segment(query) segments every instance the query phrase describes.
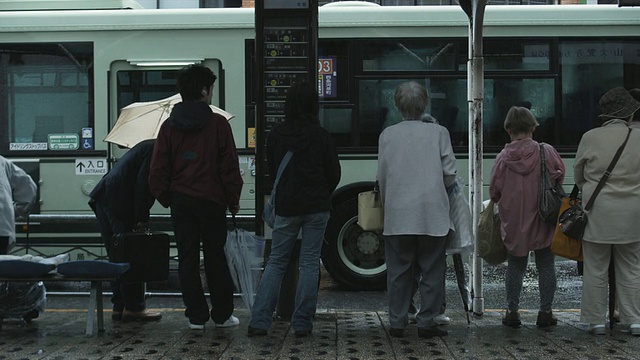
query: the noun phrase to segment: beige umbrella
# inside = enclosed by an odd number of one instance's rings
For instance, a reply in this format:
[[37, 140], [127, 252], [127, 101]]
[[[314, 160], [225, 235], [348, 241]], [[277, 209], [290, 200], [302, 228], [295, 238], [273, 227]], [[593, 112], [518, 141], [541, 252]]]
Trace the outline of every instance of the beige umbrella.
[[[103, 140], [109, 142], [129, 148], [144, 140], [157, 138], [158, 133], [162, 124], [169, 116], [174, 105], [182, 101], [180, 94], [177, 94], [170, 97], [156, 101], [146, 102], [139, 102], [133, 103], [123, 108], [113, 128]], [[233, 115], [215, 106], [210, 105], [213, 112], [221, 115], [228, 120], [233, 119]]]

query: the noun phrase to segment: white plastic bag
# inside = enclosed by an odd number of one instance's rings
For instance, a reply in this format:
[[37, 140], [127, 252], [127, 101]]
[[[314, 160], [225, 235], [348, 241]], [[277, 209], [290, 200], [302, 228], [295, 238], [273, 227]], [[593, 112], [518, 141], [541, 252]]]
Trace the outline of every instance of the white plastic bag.
[[241, 296], [249, 311], [253, 305], [259, 279], [263, 267], [264, 255], [265, 239], [252, 233], [236, 227], [235, 229], [228, 232], [227, 240], [224, 248], [232, 279], [237, 290], [241, 292]]
[[0, 283], [0, 313], [4, 318], [13, 319], [23, 318], [27, 322], [43, 313], [46, 306], [46, 290], [42, 281], [37, 282], [4, 282]]
[[457, 176], [455, 182], [449, 192], [450, 212], [450, 218], [453, 224], [454, 229], [448, 234], [446, 251], [447, 255], [455, 254], [468, 253], [473, 252], [472, 229], [472, 219], [469, 204], [463, 192], [464, 186], [464, 181], [461, 177]]

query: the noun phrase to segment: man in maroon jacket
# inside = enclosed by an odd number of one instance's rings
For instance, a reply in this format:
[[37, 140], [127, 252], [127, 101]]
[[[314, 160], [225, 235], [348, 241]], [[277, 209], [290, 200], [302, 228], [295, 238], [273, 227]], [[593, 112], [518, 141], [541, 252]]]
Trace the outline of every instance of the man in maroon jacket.
[[[217, 327], [237, 326], [240, 322], [232, 315], [234, 310], [233, 299], [234, 285], [228, 268], [224, 250], [227, 233], [226, 212], [228, 208], [234, 215], [239, 209], [239, 198], [243, 183], [239, 169], [238, 158], [231, 128], [224, 117], [213, 113], [209, 106], [216, 77], [209, 68], [199, 65], [192, 65], [182, 69], [176, 81], [183, 101], [175, 105], [170, 116], [161, 127], [152, 156], [149, 181], [151, 192], [164, 207], [171, 207], [171, 213], [178, 250], [179, 264], [178, 273], [190, 328], [196, 330], [204, 329], [204, 324], [211, 318]], [[211, 308], [210, 312], [203, 290], [200, 275], [200, 246], [201, 240], [203, 245], [205, 273], [210, 294]]]

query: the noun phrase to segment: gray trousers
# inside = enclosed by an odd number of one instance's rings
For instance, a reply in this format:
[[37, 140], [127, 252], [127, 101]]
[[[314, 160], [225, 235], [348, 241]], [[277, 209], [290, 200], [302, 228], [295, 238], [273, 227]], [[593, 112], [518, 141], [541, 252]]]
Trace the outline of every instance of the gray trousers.
[[584, 268], [582, 298], [581, 321], [585, 323], [596, 324], [606, 324], [606, 319], [608, 296], [608, 272], [609, 262], [613, 257], [615, 276], [615, 291], [621, 324], [640, 324], [640, 242], [624, 244], [600, 244], [587, 241], [583, 241]]
[[[538, 273], [538, 281], [540, 297], [540, 311], [551, 311], [556, 289], [557, 283], [555, 268], [555, 258], [549, 247], [537, 250], [535, 250], [535, 262]], [[516, 257], [508, 254], [508, 262], [505, 281], [507, 308], [510, 312], [515, 312], [519, 311], [519, 304], [521, 291], [523, 286], [523, 282], [528, 263], [528, 256]]]
[[444, 298], [444, 287], [446, 264], [446, 236], [438, 237], [423, 235], [396, 235], [392, 236], [385, 236], [385, 254], [387, 269], [387, 285], [390, 328], [403, 329], [407, 326], [409, 305], [413, 296], [412, 285], [414, 281], [413, 270], [414, 264], [418, 265], [421, 272], [421, 277], [418, 288], [420, 295], [421, 305], [416, 317], [418, 327], [428, 327], [436, 325], [433, 318], [439, 315]]

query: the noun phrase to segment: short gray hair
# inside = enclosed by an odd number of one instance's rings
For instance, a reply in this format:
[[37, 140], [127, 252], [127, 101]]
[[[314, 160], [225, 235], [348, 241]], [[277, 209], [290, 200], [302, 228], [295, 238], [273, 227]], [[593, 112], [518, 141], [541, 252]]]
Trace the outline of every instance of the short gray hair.
[[529, 109], [524, 107], [512, 106], [508, 112], [505, 119], [504, 124], [504, 128], [506, 131], [510, 131], [514, 134], [522, 134], [531, 133], [539, 124], [534, 116]]
[[420, 120], [422, 115], [424, 112], [428, 103], [429, 98], [426, 89], [417, 82], [411, 81], [400, 84], [396, 89], [394, 96], [394, 103], [404, 120], [405, 119], [413, 119]]

